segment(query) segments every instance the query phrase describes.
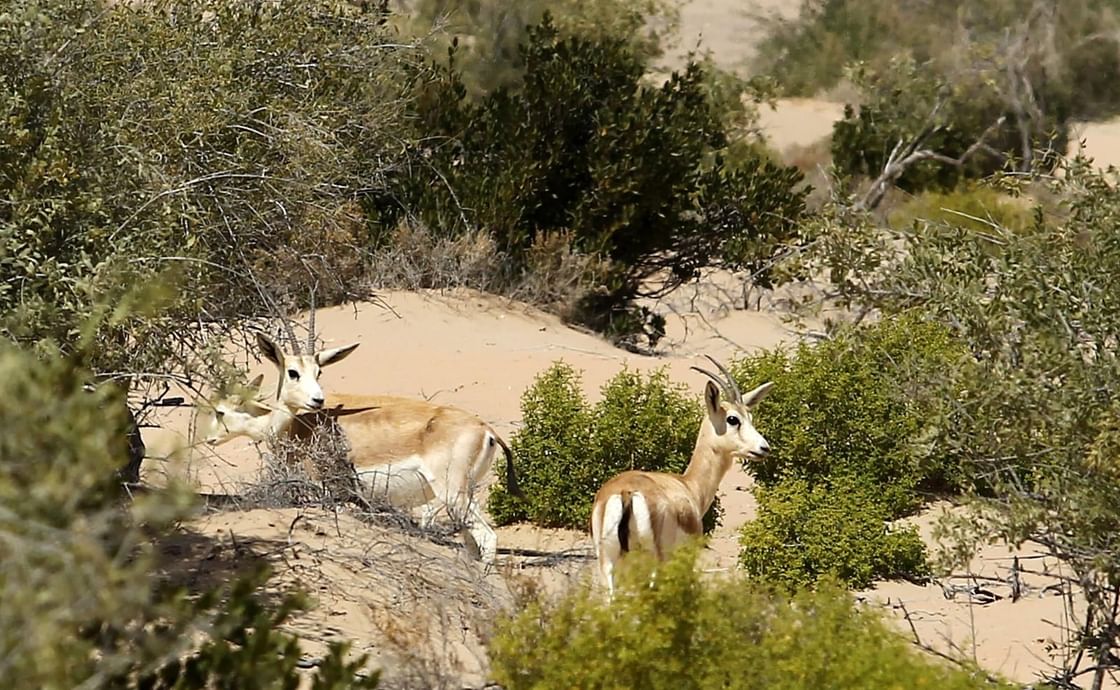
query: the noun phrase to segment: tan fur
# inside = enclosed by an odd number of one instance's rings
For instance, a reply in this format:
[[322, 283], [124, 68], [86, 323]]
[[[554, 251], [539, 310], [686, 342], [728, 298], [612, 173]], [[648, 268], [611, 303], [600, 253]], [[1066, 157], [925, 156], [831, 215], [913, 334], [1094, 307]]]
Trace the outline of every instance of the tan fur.
[[[604, 524], [607, 503], [613, 496], [620, 496], [625, 507], [623, 515], [635, 522], [630, 512], [635, 494], [642, 496], [649, 510], [654, 554], [659, 559], [665, 559], [682, 538], [701, 536], [703, 517], [713, 503], [720, 483], [736, 459], [752, 455], [763, 456], [769, 451], [769, 445], [753, 427], [751, 410], [769, 391], [772, 384], [766, 383], [742, 397], [743, 401], [721, 399], [719, 391], [710, 380], [705, 389], [705, 416], [701, 424], [690, 463], [683, 474], [636, 471], [623, 472], [608, 480], [596, 494], [592, 512], [592, 534], [601, 573], [609, 591], [613, 593], [613, 571], [617, 560], [641, 542], [641, 535], [629, 533], [629, 548], [622, 548], [619, 533], [610, 534]], [[737, 427], [728, 422], [732, 417], [741, 421]]]
[[338, 423], [351, 447], [351, 459], [356, 470], [395, 462], [411, 456], [430, 456], [435, 450], [451, 446], [468, 434], [473, 437], [474, 455], [452, 456], [452, 463], [430, 468], [440, 476], [460, 476], [472, 483], [481, 478], [470, 476], [474, 473], [473, 460], [481, 454], [487, 432], [500, 440], [493, 428], [478, 416], [458, 408], [402, 397], [331, 394], [323, 410], [298, 414], [288, 428], [288, 437], [296, 439], [307, 439], [315, 427], [330, 418]]
[[[481, 418], [459, 408], [395, 396], [331, 394], [325, 397], [313, 383], [319, 376], [316, 359], [305, 355], [303, 363], [271, 342], [262, 342], [261, 348], [278, 367], [281, 378], [274, 401], [253, 400], [261, 382], [259, 378], [249, 385], [249, 391], [210, 403], [214, 411], [204, 439], [213, 446], [243, 434], [259, 442], [273, 437], [303, 442], [324, 425], [337, 424], [349, 447], [349, 460], [367, 490], [382, 487], [391, 503], [403, 502], [402, 508], [426, 505], [425, 522], [433, 520], [437, 511], [446, 509], [452, 517], [466, 522], [483, 558], [487, 560], [494, 558], [496, 536], [482, 514], [473, 494], [492, 466], [493, 452], [502, 451], [506, 456], [507, 490], [518, 494], [512, 457], [505, 441]], [[314, 472], [321, 470], [307, 463], [307, 457], [296, 457]], [[364, 481], [371, 477], [380, 477], [375, 481]], [[293, 369], [297, 376], [288, 375]]]

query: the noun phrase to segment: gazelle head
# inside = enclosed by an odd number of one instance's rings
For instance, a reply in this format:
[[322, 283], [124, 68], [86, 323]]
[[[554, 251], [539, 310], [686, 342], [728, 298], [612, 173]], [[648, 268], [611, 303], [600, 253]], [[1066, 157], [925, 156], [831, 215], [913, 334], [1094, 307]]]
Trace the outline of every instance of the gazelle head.
[[277, 366], [279, 375], [276, 403], [285, 407], [293, 413], [318, 410], [324, 405], [324, 393], [318, 382], [322, 368], [341, 360], [354, 351], [358, 343], [304, 355], [298, 351], [294, 354], [287, 353], [279, 345], [263, 334], [257, 333], [258, 347], [263, 355]]
[[722, 374], [722, 378], [704, 369], [697, 367], [691, 367], [709, 377], [704, 394], [707, 422], [712, 436], [711, 441], [715, 450], [740, 459], [765, 457], [770, 451], [769, 444], [753, 425], [752, 409], [765, 398], [773, 386], [773, 382], [767, 382], [743, 395], [732, 375], [717, 361], [707, 356]]
[[246, 436], [255, 441], [265, 440], [270, 428], [271, 408], [257, 399], [263, 379], [263, 373], [254, 379], [248, 385], [206, 403], [208, 414], [201, 417], [195, 432], [206, 444], [213, 446], [220, 445], [240, 436]]

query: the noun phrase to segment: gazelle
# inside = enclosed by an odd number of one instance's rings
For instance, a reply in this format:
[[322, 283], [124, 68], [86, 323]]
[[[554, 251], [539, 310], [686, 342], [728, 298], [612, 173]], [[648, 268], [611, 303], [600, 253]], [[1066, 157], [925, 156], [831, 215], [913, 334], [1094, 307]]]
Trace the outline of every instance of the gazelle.
[[441, 510], [468, 523], [468, 530], [482, 560], [491, 562], [496, 554], [497, 538], [474, 495], [492, 465], [498, 447], [505, 453], [507, 490], [518, 493], [511, 451], [503, 439], [482, 418], [458, 408], [403, 397], [332, 394], [329, 403], [304, 411], [292, 408], [302, 395], [287, 388], [303, 378], [285, 353], [274, 343], [261, 335], [257, 342], [263, 354], [280, 368], [281, 380], [274, 403], [254, 398], [263, 377], [258, 377], [249, 384], [248, 394], [232, 395], [211, 403], [213, 410], [209, 423], [201, 429], [208, 444], [217, 445], [240, 435], [259, 441], [277, 437], [305, 443], [317, 429], [337, 423], [349, 445], [351, 461], [358, 479], [372, 497], [383, 498], [390, 504], [402, 508], [424, 507], [422, 522], [429, 526]]
[[635, 546], [651, 551], [662, 561], [682, 540], [702, 534], [702, 518], [712, 505], [719, 485], [736, 458], [761, 457], [769, 453], [769, 444], [753, 425], [751, 410], [771, 391], [774, 382], [767, 382], [744, 395], [727, 370], [718, 362], [709, 356], [726, 380], [698, 367], [691, 367], [710, 378], [705, 387], [705, 411], [690, 462], [683, 474], [637, 471], [624, 472], [607, 481], [597, 493], [592, 510], [592, 535], [601, 576], [607, 587], [609, 597], [614, 595], [614, 570], [623, 556]]

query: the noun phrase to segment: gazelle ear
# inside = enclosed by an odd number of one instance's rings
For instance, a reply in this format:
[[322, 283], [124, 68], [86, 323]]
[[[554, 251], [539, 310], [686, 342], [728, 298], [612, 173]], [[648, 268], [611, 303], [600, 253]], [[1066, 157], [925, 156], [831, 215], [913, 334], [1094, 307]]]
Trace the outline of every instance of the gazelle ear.
[[327, 366], [343, 359], [354, 351], [360, 343], [356, 343], [342, 347], [318, 352], [315, 356], [318, 363], [321, 367]]
[[258, 374], [255, 378], [248, 383], [246, 387], [254, 395], [259, 392], [260, 389], [263, 382], [264, 376], [263, 374]]
[[705, 402], [709, 415], [717, 415], [721, 414], [720, 401], [720, 395], [719, 388], [711, 381], [707, 381], [705, 389]]
[[750, 391], [743, 396], [744, 403], [748, 408], [752, 408], [762, 401], [769, 393], [774, 386], [774, 382], [767, 382]]
[[273, 341], [267, 336], [262, 333], [256, 333], [256, 339], [258, 348], [264, 357], [275, 364], [279, 367], [283, 366], [282, 362], [284, 357], [283, 350]]

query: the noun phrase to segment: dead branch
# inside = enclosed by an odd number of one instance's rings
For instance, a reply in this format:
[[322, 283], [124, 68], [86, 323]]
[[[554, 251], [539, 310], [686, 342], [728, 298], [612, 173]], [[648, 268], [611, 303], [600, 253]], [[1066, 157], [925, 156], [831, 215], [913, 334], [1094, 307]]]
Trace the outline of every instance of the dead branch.
[[932, 160], [957, 167], [961, 167], [979, 151], [1001, 155], [987, 144], [988, 138], [1006, 122], [1006, 116], [1001, 116], [994, 122], [957, 158], [923, 147], [930, 136], [942, 130], [942, 127], [933, 125], [933, 120], [945, 101], [939, 101], [931, 112], [925, 128], [908, 142], [901, 140], [896, 144], [883, 167], [881, 174], [874, 180], [864, 197], [855, 203], [852, 208], [860, 212], [867, 212], [876, 209], [887, 193], [910, 167], [922, 161]]

